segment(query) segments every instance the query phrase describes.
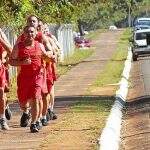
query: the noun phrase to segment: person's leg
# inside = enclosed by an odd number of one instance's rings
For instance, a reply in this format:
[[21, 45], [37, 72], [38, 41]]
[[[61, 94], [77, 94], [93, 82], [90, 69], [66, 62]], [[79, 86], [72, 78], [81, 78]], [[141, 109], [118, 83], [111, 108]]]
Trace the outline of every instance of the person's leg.
[[51, 89], [50, 95], [50, 99], [48, 111], [50, 115], [51, 119], [52, 120], [58, 119], [57, 118], [57, 117], [55, 113], [54, 112], [54, 107], [55, 97], [54, 88], [54, 84]]
[[25, 103], [20, 103], [20, 107], [22, 111], [22, 115], [20, 121], [20, 126], [23, 127], [27, 127], [29, 123], [30, 117], [30, 110], [29, 103], [27, 102]]
[[42, 98], [43, 102], [43, 109], [42, 114], [42, 118], [41, 122], [42, 120], [42, 125], [45, 126], [49, 125], [48, 124], [49, 119], [50, 120], [47, 116], [47, 111], [49, 102], [48, 99], [48, 94], [43, 94]]
[[42, 127], [42, 122], [41, 121], [43, 108], [43, 101], [41, 100], [39, 100], [39, 112], [38, 117], [36, 123], [38, 129], [40, 130]]
[[5, 98], [4, 89], [2, 88], [0, 88], [0, 124], [2, 129], [4, 130], [8, 130], [9, 128], [6, 121], [5, 114], [6, 101]]
[[36, 125], [36, 122], [38, 118], [39, 112], [39, 99], [32, 99], [30, 100], [31, 112], [31, 117], [32, 115], [31, 120], [31, 124], [30, 129], [32, 133], [37, 132], [38, 132], [38, 129]]
[[6, 104], [5, 111], [5, 116], [7, 120], [10, 120], [12, 117], [12, 113], [9, 107], [8, 101], [7, 98], [6, 93], [4, 93], [5, 95]]

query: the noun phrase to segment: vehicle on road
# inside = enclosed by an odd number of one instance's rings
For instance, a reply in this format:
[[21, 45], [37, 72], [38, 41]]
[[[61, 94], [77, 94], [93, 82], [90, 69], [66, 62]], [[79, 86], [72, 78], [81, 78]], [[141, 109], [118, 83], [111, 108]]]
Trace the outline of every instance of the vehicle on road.
[[140, 18], [136, 19], [136, 21], [134, 23], [134, 31], [144, 29], [150, 29], [150, 18]]
[[150, 29], [144, 29], [142, 30], [138, 30], [133, 33], [133, 37], [131, 41], [129, 42], [132, 42], [132, 47], [131, 45], [133, 57], [133, 61], [137, 61], [137, 59], [138, 57], [150, 55]]

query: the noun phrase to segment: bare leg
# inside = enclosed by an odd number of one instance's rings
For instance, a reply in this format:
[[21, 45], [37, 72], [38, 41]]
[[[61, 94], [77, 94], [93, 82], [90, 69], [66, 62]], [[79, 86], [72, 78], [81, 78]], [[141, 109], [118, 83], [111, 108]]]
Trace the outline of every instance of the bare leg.
[[54, 93], [54, 86], [53, 84], [50, 94], [50, 100], [49, 107], [51, 110], [52, 111], [53, 111], [54, 105], [55, 96]]
[[39, 100], [39, 111], [38, 118], [40, 119], [42, 116], [43, 108], [43, 104], [44, 104], [42, 100]]
[[50, 95], [45, 94], [44, 93], [42, 97], [43, 103], [43, 107], [42, 116], [46, 116], [49, 102], [48, 97]]
[[4, 113], [5, 114], [6, 100], [5, 101], [4, 89], [1, 88], [0, 91], [0, 118], [4, 118], [5, 117]]
[[32, 117], [31, 122], [33, 124], [35, 124], [38, 118], [39, 112], [39, 100], [37, 99], [34, 99], [30, 100], [31, 109], [31, 113]]
[[0, 88], [0, 124], [2, 129], [4, 130], [8, 130], [9, 128], [6, 121], [5, 114], [6, 101], [5, 97], [4, 90], [3, 88]]
[[55, 97], [54, 90], [54, 86], [53, 84], [50, 94], [50, 98], [49, 109], [48, 109], [50, 116], [51, 120], [53, 120], [57, 119], [57, 117], [53, 110], [54, 108]]

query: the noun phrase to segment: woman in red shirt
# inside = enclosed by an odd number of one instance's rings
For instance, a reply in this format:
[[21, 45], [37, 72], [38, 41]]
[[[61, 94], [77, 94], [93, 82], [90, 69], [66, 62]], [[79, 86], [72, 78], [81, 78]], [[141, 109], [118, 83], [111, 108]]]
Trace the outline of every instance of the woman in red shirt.
[[29, 101], [29, 103], [31, 107], [31, 116], [32, 116], [30, 129], [32, 133], [37, 132], [39, 131], [36, 125], [36, 122], [38, 118], [39, 112], [39, 104], [41, 100], [42, 83], [43, 79], [43, 71], [44, 69], [42, 63], [42, 59], [43, 57], [49, 60], [50, 61], [51, 60], [51, 56], [46, 52], [44, 46], [37, 41], [35, 39], [36, 35], [36, 31], [35, 27], [27, 26], [24, 31], [24, 35], [25, 37], [24, 41], [19, 41], [13, 50], [12, 55], [10, 62], [10, 64], [16, 66], [20, 66], [20, 71], [18, 75], [17, 81], [17, 85], [18, 87], [17, 91], [19, 102], [21, 107], [24, 107]]

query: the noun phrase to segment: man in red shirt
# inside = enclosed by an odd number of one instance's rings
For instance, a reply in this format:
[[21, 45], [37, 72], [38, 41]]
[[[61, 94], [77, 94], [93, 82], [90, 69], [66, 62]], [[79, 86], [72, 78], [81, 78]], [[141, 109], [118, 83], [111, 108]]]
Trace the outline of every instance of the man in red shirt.
[[27, 26], [24, 30], [24, 40], [22, 41], [17, 42], [17, 43], [12, 52], [12, 56], [10, 62], [11, 64], [16, 66], [20, 66], [20, 70], [17, 79], [17, 84], [18, 88], [17, 91], [19, 102], [22, 109], [27, 104], [29, 104], [31, 108], [31, 116], [32, 116], [30, 129], [32, 133], [38, 132], [39, 130], [36, 124], [40, 111], [40, 104], [42, 100], [41, 96], [44, 68], [42, 61], [45, 58], [52, 62], [51, 55], [46, 52], [44, 46], [36, 40], [36, 30], [35, 28], [31, 26]]

